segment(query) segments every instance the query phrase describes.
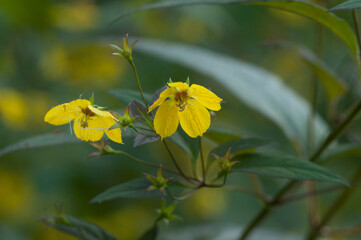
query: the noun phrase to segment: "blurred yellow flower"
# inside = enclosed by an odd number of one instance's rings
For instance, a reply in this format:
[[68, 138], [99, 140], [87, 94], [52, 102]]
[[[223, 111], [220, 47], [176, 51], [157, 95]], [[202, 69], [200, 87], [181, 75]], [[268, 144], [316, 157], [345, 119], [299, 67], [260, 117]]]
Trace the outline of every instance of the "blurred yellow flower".
[[97, 141], [101, 139], [104, 133], [113, 141], [118, 143], [122, 143], [121, 132], [120, 128], [113, 129], [109, 130], [110, 127], [117, 123], [113, 115], [107, 111], [102, 111], [92, 106], [90, 101], [83, 99], [79, 99], [71, 102], [55, 106], [47, 112], [44, 118], [44, 121], [57, 126], [69, 123], [74, 119], [74, 126], [73, 126], [75, 135], [80, 139], [84, 141]]
[[88, 30], [94, 29], [98, 26], [99, 14], [99, 10], [97, 6], [91, 1], [81, 0], [83, 1], [76, 1], [72, 3], [63, 3], [54, 5], [51, 10], [51, 14], [53, 18], [54, 25], [60, 28], [71, 31]]
[[12, 89], [8, 88], [2, 88], [4, 89], [0, 89], [0, 116], [5, 124], [9, 127], [14, 128], [24, 127], [26, 123], [26, 109], [25, 99], [22, 94]]
[[30, 206], [32, 205], [34, 196], [33, 186], [25, 179], [18, 173], [3, 169], [0, 169], [0, 187], [3, 197], [0, 198], [0, 217], [3, 218], [4, 216], [7, 221], [13, 220], [17, 221], [25, 218], [29, 214], [31, 210]]
[[184, 201], [184, 209], [186, 213], [194, 218], [204, 220], [209, 220], [218, 216], [227, 208], [228, 196], [226, 192], [213, 189], [201, 189], [189, 198]]
[[74, 47], [59, 44], [54, 46], [50, 49], [44, 52], [40, 61], [43, 73], [50, 80], [67, 80], [72, 84], [91, 87], [95, 86], [99, 88], [108, 88], [113, 86], [118, 83], [120, 78], [125, 72], [124, 62], [117, 58], [112, 57], [106, 46], [103, 46], [94, 44], [90, 44]]
[[168, 83], [169, 88], [163, 91], [158, 98], [149, 109], [149, 112], [159, 106], [154, 119], [154, 126], [157, 133], [163, 138], [170, 136], [178, 129], [179, 122], [183, 129], [189, 136], [194, 138], [198, 136], [202, 136], [205, 131], [210, 127], [210, 115], [207, 108], [214, 111], [217, 111], [221, 109], [220, 102], [223, 100], [214, 94], [214, 93], [200, 85], [193, 84], [189, 87], [188, 83], [178, 82], [173, 83]]

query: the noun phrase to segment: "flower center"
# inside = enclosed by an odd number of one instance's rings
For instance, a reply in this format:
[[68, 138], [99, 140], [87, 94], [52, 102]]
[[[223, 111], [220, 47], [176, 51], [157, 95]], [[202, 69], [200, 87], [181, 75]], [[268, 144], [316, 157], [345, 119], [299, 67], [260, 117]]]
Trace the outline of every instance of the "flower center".
[[79, 121], [81, 121], [80, 124], [82, 128], [87, 128], [88, 126], [88, 118], [96, 115], [95, 113], [91, 111], [87, 106], [86, 108], [82, 109], [82, 113], [86, 116], [82, 117], [83, 118]]
[[174, 96], [174, 99], [176, 103], [177, 107], [179, 107], [179, 111], [184, 111], [185, 108], [187, 104], [187, 101], [189, 98], [187, 91], [183, 91], [179, 92], [176, 92]]
[[82, 109], [82, 112], [87, 116], [95, 116], [95, 113], [93, 112], [87, 107], [88, 108]]

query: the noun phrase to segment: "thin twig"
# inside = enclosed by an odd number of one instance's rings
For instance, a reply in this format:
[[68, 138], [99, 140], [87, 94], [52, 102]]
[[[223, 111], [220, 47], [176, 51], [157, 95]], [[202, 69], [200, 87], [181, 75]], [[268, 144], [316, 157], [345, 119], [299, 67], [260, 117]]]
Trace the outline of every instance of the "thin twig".
[[[336, 200], [328, 209], [318, 225], [311, 229], [308, 235], [307, 240], [312, 240], [316, 239], [322, 229], [340, 209], [344, 206], [351, 195], [355, 190], [357, 188], [353, 187], [349, 187], [351, 188], [346, 188], [342, 193]], [[351, 183], [353, 184], [358, 181], [361, 177], [361, 164], [359, 167], [352, 178]]]
[[168, 145], [165, 139], [164, 138], [163, 143], [169, 154], [171, 158], [171, 159], [179, 172], [182, 177], [189, 182], [197, 184], [200, 184], [200, 181], [191, 177], [190, 177], [186, 175], [178, 164]]
[[[125, 152], [118, 150], [114, 150], [114, 154], [120, 154], [125, 156], [135, 161], [144, 165], [146, 165], [155, 168], [159, 168], [160, 166], [137, 158]], [[177, 172], [173, 170], [168, 168], [162, 167], [163, 170], [177, 175], [179, 176], [181, 175]]]

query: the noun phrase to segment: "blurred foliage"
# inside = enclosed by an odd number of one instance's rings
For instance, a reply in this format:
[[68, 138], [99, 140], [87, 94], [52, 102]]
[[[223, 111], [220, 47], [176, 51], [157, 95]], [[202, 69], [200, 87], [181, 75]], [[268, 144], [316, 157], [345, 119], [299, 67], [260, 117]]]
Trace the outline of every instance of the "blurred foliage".
[[[152, 2], [148, 0], [119, 1], [113, 0], [71, 0], [67, 1], [49, 0], [6, 0], [0, 2], [0, 149], [26, 137], [55, 130], [42, 120], [47, 110], [56, 105], [82, 96], [87, 99], [94, 93], [97, 102], [112, 109], [118, 109], [126, 107], [106, 91], [112, 88], [137, 89], [130, 67], [124, 60], [111, 55], [110, 43], [118, 44], [126, 33], [136, 37], [156, 38], [196, 45], [258, 65], [282, 77], [286, 84], [310, 103], [313, 73], [292, 51], [277, 49], [269, 43], [286, 40], [304, 45], [311, 49], [315, 48], [316, 42], [315, 38], [318, 25], [306, 18], [260, 6], [237, 5], [233, 6], [196, 6], [174, 9], [146, 11], [110, 24], [122, 12]], [[158, 200], [119, 200], [98, 204], [86, 204], [95, 196], [110, 187], [140, 176], [143, 171], [155, 172], [122, 156], [106, 156], [99, 159], [85, 157], [94, 150], [86, 142], [69, 145], [24, 151], [0, 157], [0, 230], [0, 239], [25, 239], [68, 240], [75, 239], [40, 224], [40, 216], [51, 212], [55, 204], [62, 203], [64, 212], [100, 225], [122, 239], [130, 240], [139, 238], [153, 223], [156, 216], [154, 209], [160, 206]], [[176, 81], [184, 81], [189, 75], [192, 82], [207, 85], [226, 101], [214, 122], [215, 126], [229, 128], [244, 136], [271, 139], [275, 143], [265, 149], [286, 154], [295, 154], [292, 144], [275, 124], [242, 103], [219, 83], [193, 70], [137, 52], [135, 47], [134, 57], [145, 91], [151, 94], [171, 78]], [[262, 207], [255, 197], [243, 193], [204, 189], [181, 203], [175, 212], [185, 220], [163, 228], [167, 233], [187, 224], [243, 225]], [[321, 59], [342, 78], [349, 89], [348, 93], [331, 104], [324, 100], [326, 95], [325, 90], [320, 88], [320, 96], [316, 108], [331, 127], [336, 125], [360, 94], [356, 70], [352, 66], [352, 56], [338, 38], [325, 29]], [[279, 209], [265, 222], [264, 227], [273, 227], [281, 232], [290, 233], [302, 233], [307, 225], [307, 214], [304, 210], [304, 204], [294, 202]], [[160, 142], [134, 148], [130, 140], [126, 139], [127, 144], [120, 148], [140, 158], [163, 164], [169, 164]], [[358, 221], [360, 190], [348, 205], [347, 212], [334, 219], [334, 224], [346, 225]], [[348, 176], [359, 163], [358, 155], [344, 163], [329, 164], [328, 168], [335, 170], [343, 176]], [[359, 118], [339, 141], [360, 143], [360, 119]], [[268, 194], [272, 194], [285, 180], [259, 177]], [[250, 188], [253, 183], [246, 176], [237, 175], [230, 178], [230, 182]], [[321, 205], [327, 205], [336, 195], [330, 194], [320, 198]], [[317, 2], [326, 7], [334, 6], [337, 1]], [[351, 19], [350, 13], [339, 11], [339, 15], [347, 20]], [[177, 155], [183, 155], [184, 151], [174, 146]]]

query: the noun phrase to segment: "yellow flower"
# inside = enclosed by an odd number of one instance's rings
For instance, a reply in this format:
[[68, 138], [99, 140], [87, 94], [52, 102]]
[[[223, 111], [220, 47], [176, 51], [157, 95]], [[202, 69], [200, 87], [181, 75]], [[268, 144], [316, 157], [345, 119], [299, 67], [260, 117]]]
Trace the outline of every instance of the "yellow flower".
[[73, 101], [69, 103], [62, 104], [54, 107], [48, 111], [44, 118], [44, 121], [56, 126], [65, 124], [69, 123], [74, 119], [74, 132], [76, 136], [80, 139], [84, 141], [97, 141], [101, 139], [104, 133], [113, 141], [119, 143], [123, 143], [121, 136], [121, 130], [118, 128], [110, 130], [108, 129], [116, 123], [115, 119], [113, 115], [107, 111], [102, 111], [96, 108], [91, 105], [90, 101], [82, 99], [78, 99]]
[[189, 136], [194, 138], [198, 136], [202, 136], [205, 131], [210, 127], [210, 115], [207, 109], [217, 111], [221, 109], [220, 102], [223, 100], [209, 90], [197, 84], [192, 84], [190, 87], [187, 83], [179, 82], [175, 82], [173, 83], [168, 83], [169, 88], [163, 91], [158, 98], [149, 109], [149, 112], [159, 106], [154, 119], [154, 126], [157, 133], [163, 138], [170, 136], [177, 130], [179, 123], [183, 129]]

